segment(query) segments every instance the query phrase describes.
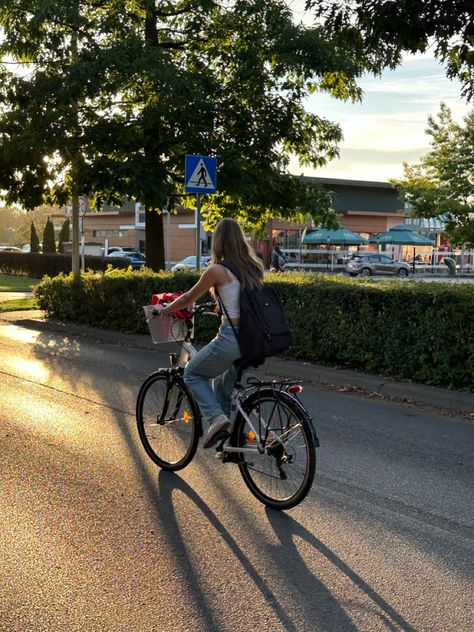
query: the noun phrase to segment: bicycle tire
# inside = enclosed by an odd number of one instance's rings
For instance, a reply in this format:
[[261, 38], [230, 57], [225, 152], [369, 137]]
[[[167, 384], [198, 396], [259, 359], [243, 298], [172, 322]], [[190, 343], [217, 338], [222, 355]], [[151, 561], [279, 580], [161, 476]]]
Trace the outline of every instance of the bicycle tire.
[[[243, 403], [244, 410], [254, 423], [258, 425], [258, 418], [266, 420], [266, 425], [275, 438], [271, 441], [270, 436], [266, 441], [264, 454], [243, 452], [239, 454], [239, 468], [246, 485], [254, 496], [265, 505], [278, 510], [285, 510], [296, 506], [306, 497], [313, 484], [316, 466], [316, 448], [318, 444], [309, 418], [303, 407], [287, 393], [276, 392], [271, 388], [264, 388], [250, 395]], [[236, 420], [233, 438], [235, 446], [246, 447], [257, 444], [249, 438], [249, 425], [241, 413]]]
[[176, 471], [186, 467], [194, 457], [198, 445], [200, 424], [200, 417], [197, 406], [191, 394], [180, 376], [169, 371], [164, 370], [155, 372], [148, 376], [142, 385], [137, 398], [136, 413], [137, 425], [139, 436], [145, 450], [152, 461], [165, 470]]

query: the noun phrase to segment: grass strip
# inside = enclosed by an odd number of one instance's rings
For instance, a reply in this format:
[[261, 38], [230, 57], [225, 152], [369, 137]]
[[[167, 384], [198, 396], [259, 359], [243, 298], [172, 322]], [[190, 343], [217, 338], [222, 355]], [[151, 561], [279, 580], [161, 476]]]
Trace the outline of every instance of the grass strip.
[[16, 311], [36, 310], [40, 308], [39, 307], [36, 298], [29, 298], [25, 299], [17, 299], [1, 302], [0, 303], [0, 313]]
[[0, 274], [0, 291], [26, 291], [30, 290], [40, 282], [40, 279], [25, 276], [7, 275]]

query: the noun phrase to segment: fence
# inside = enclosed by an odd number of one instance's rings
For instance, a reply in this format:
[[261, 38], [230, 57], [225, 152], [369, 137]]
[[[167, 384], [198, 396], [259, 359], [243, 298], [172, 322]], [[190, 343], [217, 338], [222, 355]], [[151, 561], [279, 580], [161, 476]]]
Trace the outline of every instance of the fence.
[[[313, 271], [321, 271], [340, 272], [344, 271], [350, 257], [357, 252], [357, 248], [347, 249], [310, 248], [299, 249], [283, 248], [282, 251], [287, 259], [286, 269]], [[448, 275], [448, 267], [443, 263], [444, 257], [451, 257], [456, 263], [456, 269], [459, 274], [474, 274], [474, 249], [468, 249], [448, 251], [433, 249], [428, 253], [426, 248], [420, 249], [415, 258], [415, 273]], [[405, 257], [401, 257], [401, 247], [392, 248], [388, 246], [385, 254], [396, 259], [400, 258], [413, 265], [413, 246], [409, 257], [405, 246]], [[368, 246], [361, 246], [360, 252], [377, 252], [379, 251]]]

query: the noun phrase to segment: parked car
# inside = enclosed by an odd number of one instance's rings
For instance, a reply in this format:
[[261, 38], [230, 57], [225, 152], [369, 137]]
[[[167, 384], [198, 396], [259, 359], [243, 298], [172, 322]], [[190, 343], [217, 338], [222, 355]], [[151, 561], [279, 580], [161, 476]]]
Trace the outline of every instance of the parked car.
[[376, 253], [360, 253], [354, 255], [347, 265], [345, 270], [352, 276], [370, 276], [375, 274], [379, 274], [383, 275], [388, 274], [397, 275], [401, 277], [407, 277], [410, 272], [410, 267], [407, 263], [393, 259], [387, 255]]
[[21, 249], [17, 247], [13, 246], [5, 245], [0, 245], [0, 251], [5, 252], [21, 252]]
[[133, 269], [142, 269], [145, 265], [145, 256], [137, 251], [131, 252], [119, 251], [115, 251], [108, 254], [107, 257], [113, 260], [119, 258], [124, 259], [128, 259]]
[[141, 254], [137, 249], [133, 247], [119, 246], [109, 246], [108, 251], [106, 257], [114, 252], [128, 253], [132, 254], [136, 253], [137, 254]]
[[[182, 270], [192, 271], [196, 270], [196, 256], [189, 256], [184, 259], [171, 267], [171, 271], [173, 272], [184, 271]], [[200, 256], [200, 264], [203, 269], [208, 266], [211, 260], [211, 256]]]

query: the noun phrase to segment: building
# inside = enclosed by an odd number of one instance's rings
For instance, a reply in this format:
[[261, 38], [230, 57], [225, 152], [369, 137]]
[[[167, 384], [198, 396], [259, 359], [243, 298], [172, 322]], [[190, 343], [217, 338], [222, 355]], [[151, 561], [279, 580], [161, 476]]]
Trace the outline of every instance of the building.
[[[379, 182], [311, 177], [304, 176], [304, 179], [334, 192], [334, 209], [342, 214], [342, 223], [348, 229], [367, 237], [386, 230], [395, 225], [403, 222], [405, 217], [404, 206], [399, 198], [396, 190], [388, 182]], [[145, 219], [144, 208], [138, 203], [128, 199], [121, 208], [106, 205], [100, 213], [92, 211], [84, 199], [83, 232], [86, 242], [102, 242], [104, 246], [131, 246], [145, 252]], [[170, 262], [176, 262], [196, 252], [196, 233], [195, 210], [176, 205], [176, 214], [163, 212], [165, 252], [165, 259]], [[284, 247], [290, 249], [299, 247], [301, 233], [305, 226], [273, 218], [269, 223], [267, 239], [252, 242], [256, 250], [260, 252], [267, 263], [269, 259], [273, 239], [278, 236]], [[201, 241], [204, 253], [208, 252], [211, 238], [201, 229]], [[309, 222], [306, 227], [311, 228], [313, 224]]]
[[[96, 212], [90, 208], [87, 198], [83, 198], [83, 204], [84, 212], [81, 217], [81, 233], [84, 237], [86, 243], [101, 243], [104, 250], [111, 246], [124, 246], [133, 247], [142, 252], [146, 251], [145, 226], [145, 208], [132, 200], [126, 200], [121, 208], [105, 205], [102, 211]], [[174, 213], [163, 212], [165, 256], [167, 262], [177, 262], [196, 251], [196, 233], [195, 210], [176, 205]], [[202, 253], [208, 252], [211, 237], [201, 228]]]
[[334, 209], [343, 215], [342, 223], [346, 228], [367, 238], [377, 233], [383, 232], [398, 224], [403, 223], [406, 214], [404, 204], [399, 198], [397, 190], [390, 184], [386, 182], [381, 182], [320, 178], [304, 178], [315, 183], [334, 193]]

